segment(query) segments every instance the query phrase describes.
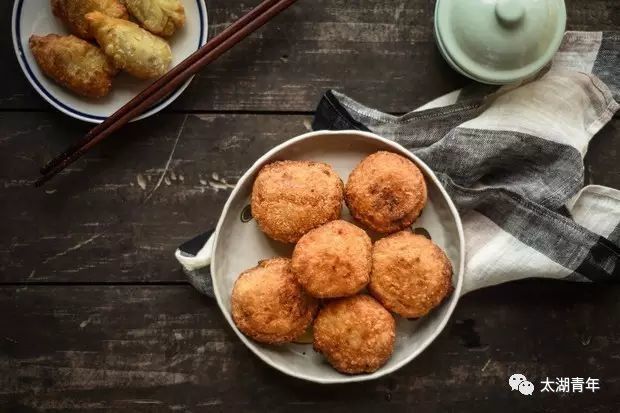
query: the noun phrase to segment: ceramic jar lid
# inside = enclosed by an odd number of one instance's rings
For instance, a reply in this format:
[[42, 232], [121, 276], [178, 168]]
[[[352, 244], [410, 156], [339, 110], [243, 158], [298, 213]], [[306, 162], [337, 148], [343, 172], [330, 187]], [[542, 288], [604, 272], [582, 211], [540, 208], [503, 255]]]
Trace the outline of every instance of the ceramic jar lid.
[[460, 72], [480, 82], [496, 84], [510, 83], [529, 77], [537, 72], [552, 59], [562, 40], [566, 23], [566, 12], [563, 0], [437, 0], [435, 15], [435, 31], [438, 45], [446, 60]]

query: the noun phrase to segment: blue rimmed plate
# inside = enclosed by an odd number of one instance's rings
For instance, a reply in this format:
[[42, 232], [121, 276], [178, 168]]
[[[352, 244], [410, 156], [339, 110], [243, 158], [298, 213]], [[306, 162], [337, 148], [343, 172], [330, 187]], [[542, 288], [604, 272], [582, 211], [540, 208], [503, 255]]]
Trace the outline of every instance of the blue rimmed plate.
[[[28, 46], [29, 37], [33, 34], [44, 35], [51, 33], [68, 34], [67, 28], [53, 14], [48, 0], [15, 0], [12, 19], [12, 34], [15, 51], [20, 65], [28, 80], [42, 97], [61, 112], [80, 120], [95, 123], [100, 123], [130, 100], [148, 85], [150, 81], [143, 81], [122, 73], [115, 79], [112, 91], [106, 98], [95, 100], [81, 97], [63, 88], [47, 77], [40, 71]], [[172, 65], [178, 64], [207, 41], [208, 27], [207, 11], [204, 0], [182, 0], [186, 13], [186, 23], [184, 28], [176, 32], [170, 40], [173, 57]], [[136, 119], [142, 119], [161, 111], [176, 99], [187, 87], [191, 81], [191, 78], [170, 95]]]

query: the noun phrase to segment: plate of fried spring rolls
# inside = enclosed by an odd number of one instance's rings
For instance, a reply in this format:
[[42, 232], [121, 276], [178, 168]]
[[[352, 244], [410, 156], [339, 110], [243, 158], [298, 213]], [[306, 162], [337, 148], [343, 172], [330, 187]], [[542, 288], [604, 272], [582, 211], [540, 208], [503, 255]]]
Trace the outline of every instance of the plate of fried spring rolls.
[[[151, 82], [158, 78], [206, 43], [208, 28], [205, 0], [15, 0], [12, 21], [12, 32], [15, 50], [20, 65], [30, 83], [45, 100], [61, 111], [75, 118], [94, 123], [101, 122], [134, 97]], [[190, 80], [139, 117], [147, 117], [161, 110], [177, 98], [189, 84]]]

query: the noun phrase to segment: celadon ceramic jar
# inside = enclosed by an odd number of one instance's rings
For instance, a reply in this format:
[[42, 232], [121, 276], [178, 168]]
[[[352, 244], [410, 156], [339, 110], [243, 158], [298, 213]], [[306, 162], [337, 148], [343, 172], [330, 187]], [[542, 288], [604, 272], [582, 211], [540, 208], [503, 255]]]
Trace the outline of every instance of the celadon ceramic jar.
[[462, 74], [482, 83], [495, 84], [507, 84], [522, 80], [532, 76], [542, 69], [551, 59], [560, 46], [566, 26], [566, 8], [563, 0], [437, 0], [435, 12], [435, 36], [440, 51], [449, 64]]

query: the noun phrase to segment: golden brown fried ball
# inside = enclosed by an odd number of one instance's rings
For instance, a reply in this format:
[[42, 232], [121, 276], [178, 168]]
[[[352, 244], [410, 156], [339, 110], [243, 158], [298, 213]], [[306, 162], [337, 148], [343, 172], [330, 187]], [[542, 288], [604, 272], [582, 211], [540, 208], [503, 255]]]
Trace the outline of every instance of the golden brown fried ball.
[[292, 258], [292, 269], [298, 281], [307, 292], [313, 296], [320, 298], [332, 298], [348, 296], [355, 294], [365, 287], [369, 280], [371, 265], [371, 253], [372, 243], [365, 231], [348, 222], [341, 220], [336, 220], [323, 225], [310, 231], [301, 238], [295, 247]]
[[83, 96], [94, 98], [100, 98], [108, 95], [112, 87], [112, 82], [117, 70], [100, 49], [86, 41], [72, 35], [64, 36], [51, 34], [44, 36], [32, 35], [29, 40], [29, 46], [41, 71], [61, 85]]
[[314, 349], [323, 354], [334, 368], [343, 373], [353, 374], [374, 372], [387, 362], [393, 351], [395, 336], [395, 321], [392, 315], [375, 300], [366, 294], [329, 301], [320, 311], [314, 323]]
[[387, 309], [407, 318], [415, 318], [423, 316], [440, 304], [443, 299], [452, 291], [452, 267], [450, 261], [442, 250], [430, 240], [421, 235], [414, 234], [409, 229], [389, 236], [375, 242], [372, 255], [373, 261], [369, 289], [372, 295], [380, 301]]
[[382, 233], [391, 233], [405, 228], [411, 225], [421, 213], [427, 201], [427, 190], [424, 176], [417, 166], [407, 159], [399, 155], [389, 152], [381, 151], [373, 154], [364, 159], [350, 174], [345, 190], [345, 199], [350, 212], [355, 218], [375, 231]]
[[312, 322], [318, 307], [317, 301], [305, 293], [294, 277], [290, 270], [290, 260], [285, 258], [274, 258], [259, 262], [259, 265], [242, 273], [234, 284], [231, 298], [232, 318], [239, 329], [245, 334], [255, 340], [263, 343], [278, 344], [289, 342], [302, 335]]
[[293, 243], [299, 240], [308, 231], [325, 223], [339, 218], [343, 197], [343, 183], [331, 166], [323, 163], [304, 161], [278, 161], [262, 167], [254, 183], [251, 202], [252, 214], [262, 231], [273, 239], [284, 242]]

